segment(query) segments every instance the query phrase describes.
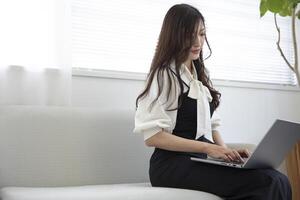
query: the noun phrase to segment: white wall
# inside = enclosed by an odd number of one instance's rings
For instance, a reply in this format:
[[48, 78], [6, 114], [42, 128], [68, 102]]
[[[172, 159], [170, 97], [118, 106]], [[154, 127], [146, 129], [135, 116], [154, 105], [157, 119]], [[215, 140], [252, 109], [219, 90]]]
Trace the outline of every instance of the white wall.
[[[216, 85], [216, 87], [222, 94], [220, 112], [222, 119], [222, 125], [221, 132], [226, 142], [245, 142], [257, 144], [261, 138], [271, 125], [276, 118], [300, 122], [300, 91], [294, 91], [267, 89], [242, 88], [236, 87]], [[72, 106], [102, 107], [100, 106], [120, 108], [128, 108], [135, 109], [135, 100], [140, 91], [143, 87], [143, 81], [133, 80], [126, 80], [103, 78], [73, 76]]]

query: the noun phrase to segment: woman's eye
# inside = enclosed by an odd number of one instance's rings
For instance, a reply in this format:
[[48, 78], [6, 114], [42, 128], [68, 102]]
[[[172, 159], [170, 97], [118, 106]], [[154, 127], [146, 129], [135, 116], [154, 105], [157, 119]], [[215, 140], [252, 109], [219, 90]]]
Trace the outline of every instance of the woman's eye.
[[201, 36], [199, 37], [205, 37], [206, 35], [206, 34], [204, 31], [203, 33], [193, 34], [192, 36], [193, 38], [192, 39], [194, 42], [197, 38], [197, 37]]

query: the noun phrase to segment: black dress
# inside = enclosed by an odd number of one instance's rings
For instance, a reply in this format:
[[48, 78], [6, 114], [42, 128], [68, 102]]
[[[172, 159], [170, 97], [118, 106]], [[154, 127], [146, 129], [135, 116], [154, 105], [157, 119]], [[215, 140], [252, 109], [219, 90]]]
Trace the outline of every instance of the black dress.
[[[206, 154], [200, 154], [170, 151], [155, 148], [150, 160], [150, 166], [149, 173], [152, 186], [179, 188], [196, 190], [208, 192], [219, 196], [228, 200], [239, 200], [243, 199], [252, 200], [291, 200], [291, 189], [290, 184], [286, 176], [273, 169], [243, 169], [233, 168], [205, 163], [191, 161], [190, 156], [206, 157]], [[182, 95], [182, 104], [177, 113], [176, 125], [172, 134], [185, 138], [195, 140], [197, 128], [197, 101], [188, 97], [187, 92]], [[212, 143], [203, 136], [196, 140]], [[210, 103], [211, 117], [214, 110]]]

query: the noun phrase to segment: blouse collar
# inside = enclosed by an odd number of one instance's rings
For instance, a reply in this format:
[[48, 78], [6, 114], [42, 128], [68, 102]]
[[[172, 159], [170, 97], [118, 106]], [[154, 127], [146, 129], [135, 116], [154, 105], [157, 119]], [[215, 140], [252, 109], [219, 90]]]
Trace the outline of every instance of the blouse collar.
[[[193, 73], [190, 72], [190, 71], [185, 64], [181, 64], [180, 71], [179, 69], [181, 79], [190, 86], [188, 96], [191, 98], [199, 100], [206, 96], [210, 102], [212, 101], [212, 97], [208, 88], [202, 84], [202, 82], [198, 80], [197, 70], [196, 69], [193, 62], [192, 63], [192, 69]], [[175, 71], [175, 62], [174, 60], [171, 64], [171, 69]]]

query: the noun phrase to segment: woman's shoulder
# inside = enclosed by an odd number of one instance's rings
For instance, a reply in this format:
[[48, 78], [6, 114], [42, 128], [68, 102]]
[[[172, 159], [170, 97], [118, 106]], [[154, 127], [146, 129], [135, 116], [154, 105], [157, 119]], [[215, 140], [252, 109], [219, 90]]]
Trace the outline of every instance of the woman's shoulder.
[[[169, 81], [167, 80], [171, 80], [177, 77], [176, 76], [175, 68], [171, 67], [173, 66], [168, 66], [163, 68], [162, 68], [153, 72], [154, 74], [153, 73], [152, 83], [157, 84], [159, 83], [157, 82], [163, 82], [167, 84], [169, 84]], [[151, 74], [150, 74], [147, 79], [147, 82], [151, 81], [150, 80]]]
[[174, 93], [177, 89], [177, 79], [174, 75], [171, 70], [171, 68], [166, 68], [155, 72], [153, 75], [152, 80], [149, 78], [152, 76], [148, 76], [146, 83], [147, 85], [151, 80], [150, 87], [150, 91], [152, 94], [156, 94], [160, 93], [163, 96], [168, 96], [168, 94], [170, 94]]

